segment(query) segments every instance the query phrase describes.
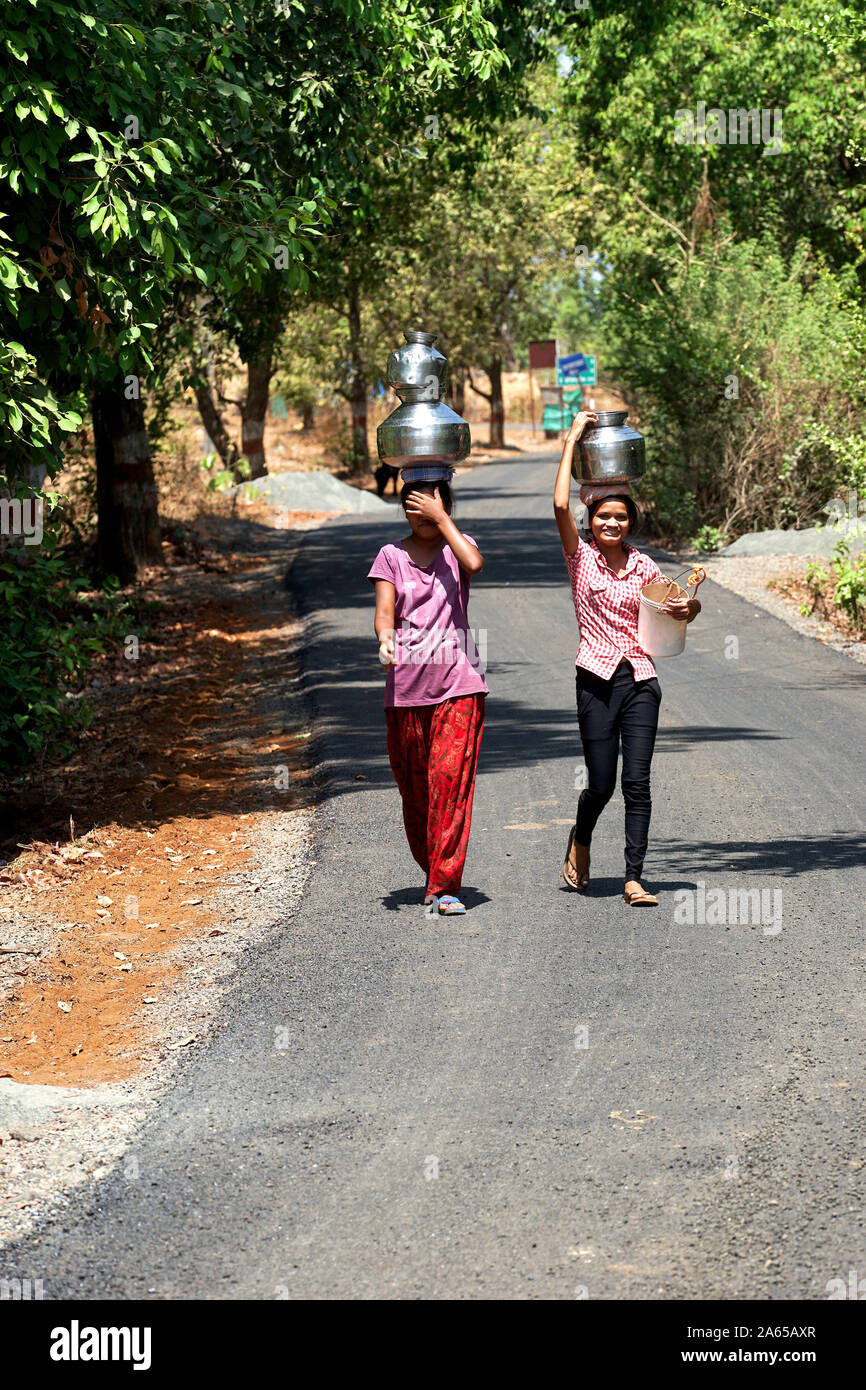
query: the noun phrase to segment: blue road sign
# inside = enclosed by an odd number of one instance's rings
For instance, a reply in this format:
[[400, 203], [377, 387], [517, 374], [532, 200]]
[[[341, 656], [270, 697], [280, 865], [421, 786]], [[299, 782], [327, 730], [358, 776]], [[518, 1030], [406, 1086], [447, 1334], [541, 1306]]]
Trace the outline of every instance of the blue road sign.
[[587, 369], [587, 363], [586, 359], [582, 353], [577, 353], [557, 359], [557, 368], [559, 373], [566, 378], [578, 378], [579, 374]]
[[557, 359], [557, 385], [566, 386], [578, 382], [585, 386], [595, 386], [597, 382], [597, 367], [595, 355], [585, 355], [578, 353], [571, 356]]

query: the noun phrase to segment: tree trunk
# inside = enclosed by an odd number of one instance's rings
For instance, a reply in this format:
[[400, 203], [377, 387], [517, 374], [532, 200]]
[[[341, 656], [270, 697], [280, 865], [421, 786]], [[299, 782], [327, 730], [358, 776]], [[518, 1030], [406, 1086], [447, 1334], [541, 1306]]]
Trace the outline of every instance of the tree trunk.
[[160, 541], [157, 490], [141, 399], [126, 399], [123, 377], [117, 377], [114, 382], [100, 385], [94, 389], [91, 403], [96, 461], [98, 522], [97, 533], [97, 551], [99, 563], [105, 572], [116, 575], [122, 584], [134, 582], [146, 566], [162, 565], [163, 559]]
[[488, 447], [499, 448], [504, 448], [504, 407], [502, 377], [502, 359], [497, 355], [486, 368], [491, 386], [490, 397], [490, 435]]
[[301, 411], [302, 421], [302, 432], [306, 433], [312, 431], [315, 426], [315, 407], [311, 404], [304, 404]]
[[198, 408], [205, 429], [226, 470], [235, 471], [240, 454], [234, 441], [229, 434], [210, 387], [203, 384], [194, 387]]
[[265, 425], [269, 399], [269, 390], [272, 371], [273, 342], [266, 342], [254, 359], [247, 363], [247, 389], [242, 408], [242, 451], [249, 466], [249, 477], [253, 479], [266, 475], [267, 471], [264, 444]]
[[368, 472], [370, 464], [367, 437], [367, 389], [361, 356], [361, 319], [360, 300], [357, 282], [352, 280], [350, 284], [348, 314], [350, 358], [352, 371], [350, 397], [352, 420], [352, 470], [359, 474]]
[[465, 409], [466, 374], [462, 367], [457, 367], [450, 373], [450, 400], [451, 406], [458, 415], [463, 416]]
[[480, 395], [490, 403], [490, 436], [487, 447], [504, 448], [504, 407], [502, 385], [502, 359], [498, 355], [493, 357], [490, 363], [485, 369], [491, 385], [490, 391], [485, 391], [475, 385], [470, 371], [467, 372], [469, 386], [475, 394]]

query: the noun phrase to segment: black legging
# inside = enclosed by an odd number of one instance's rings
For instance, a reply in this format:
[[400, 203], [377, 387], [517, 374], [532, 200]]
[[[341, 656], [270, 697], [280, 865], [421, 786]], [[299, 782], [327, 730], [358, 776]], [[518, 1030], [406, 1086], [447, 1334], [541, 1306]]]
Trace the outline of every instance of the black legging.
[[589, 845], [596, 822], [615, 789], [620, 737], [622, 742], [623, 762], [621, 785], [625, 801], [626, 881], [641, 879], [651, 816], [650, 769], [658, 723], [661, 690], [657, 677], [635, 681], [631, 664], [623, 659], [611, 679], [605, 680], [579, 666], [576, 671], [577, 713], [589, 783], [578, 799], [575, 839], [580, 845]]

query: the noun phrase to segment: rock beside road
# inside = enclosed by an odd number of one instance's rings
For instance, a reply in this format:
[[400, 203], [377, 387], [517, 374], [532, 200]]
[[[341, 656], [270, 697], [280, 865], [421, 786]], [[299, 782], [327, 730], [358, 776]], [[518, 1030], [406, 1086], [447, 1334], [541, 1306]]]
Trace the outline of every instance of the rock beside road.
[[276, 473], [242, 484], [230, 491], [263, 501], [275, 508], [283, 508], [290, 511], [301, 511], [345, 513], [385, 513], [394, 511], [394, 504], [385, 501], [372, 492], [352, 487], [322, 469], [308, 472], [292, 472]]
[[836, 527], [823, 527], [819, 526], [798, 530], [775, 529], [745, 534], [728, 546], [717, 552], [721, 556], [772, 556], [777, 555], [830, 557], [840, 539], [847, 538], [852, 554], [862, 551], [866, 540], [866, 527], [861, 523], [843, 523]]

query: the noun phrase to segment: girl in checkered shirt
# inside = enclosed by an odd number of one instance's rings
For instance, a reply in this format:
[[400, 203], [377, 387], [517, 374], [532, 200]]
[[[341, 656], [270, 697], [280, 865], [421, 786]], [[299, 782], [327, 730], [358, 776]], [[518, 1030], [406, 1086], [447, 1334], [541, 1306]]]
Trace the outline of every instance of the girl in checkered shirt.
[[[646, 584], [664, 577], [654, 561], [625, 541], [638, 528], [639, 514], [626, 484], [580, 489], [588, 505], [590, 540], [582, 540], [569, 505], [573, 448], [588, 424], [598, 419], [594, 412], [580, 412], [573, 421], [562, 451], [554, 492], [554, 510], [570, 579], [581, 639], [576, 659], [577, 713], [587, 772], [587, 786], [582, 790], [561, 873], [567, 885], [581, 892], [589, 885], [590, 845], [594, 827], [614, 791], [620, 744], [623, 757], [621, 784], [626, 808], [626, 832], [624, 900], [632, 906], [656, 906], [659, 900], [641, 884], [651, 813], [650, 771], [662, 694], [653, 663], [636, 639], [640, 591]], [[696, 598], [666, 603], [665, 610], [672, 618], [691, 622], [702, 607]]]

